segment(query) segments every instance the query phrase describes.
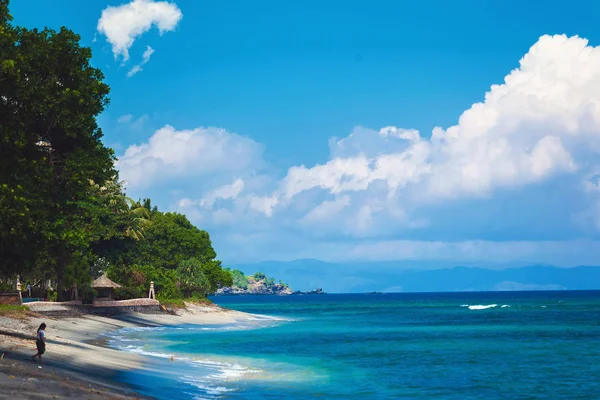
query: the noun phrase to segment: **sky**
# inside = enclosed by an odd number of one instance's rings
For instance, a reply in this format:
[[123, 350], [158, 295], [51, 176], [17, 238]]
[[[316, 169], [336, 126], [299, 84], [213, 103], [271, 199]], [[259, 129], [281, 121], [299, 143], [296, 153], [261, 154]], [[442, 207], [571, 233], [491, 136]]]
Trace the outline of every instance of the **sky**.
[[225, 264], [310, 258], [332, 262], [401, 261], [462, 263], [600, 265], [600, 49], [599, 4], [592, 1], [394, 1], [325, 1], [85, 0], [11, 0], [13, 23], [31, 28], [66, 26], [81, 35], [81, 43], [93, 49], [93, 65], [102, 69], [111, 88], [110, 105], [99, 118], [105, 144], [115, 149], [120, 178], [126, 181], [128, 195], [134, 198], [150, 197], [161, 210], [183, 212], [197, 226], [210, 232], [214, 247]]

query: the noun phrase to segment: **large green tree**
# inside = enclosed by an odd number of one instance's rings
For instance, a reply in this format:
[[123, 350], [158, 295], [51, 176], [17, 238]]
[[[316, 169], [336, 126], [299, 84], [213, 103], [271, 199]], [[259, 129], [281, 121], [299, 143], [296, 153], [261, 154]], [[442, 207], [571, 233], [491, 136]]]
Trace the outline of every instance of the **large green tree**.
[[[185, 292], [187, 287], [187, 294], [193, 291], [199, 292], [212, 293], [222, 286], [232, 286], [231, 274], [222, 268], [221, 262], [216, 259], [216, 253], [212, 245], [209, 234], [193, 225], [184, 215], [177, 213], [164, 213], [152, 208], [150, 223], [144, 230], [144, 239], [135, 243], [127, 249], [122, 249], [119, 253], [125, 262], [140, 265], [150, 265], [156, 268], [170, 270], [179, 269], [179, 275], [181, 279], [184, 270], [196, 277], [205, 276], [209, 284], [207, 288], [200, 290], [200, 284], [196, 285], [203, 278], [193, 278], [181, 280]], [[145, 202], [144, 208], [150, 208], [150, 202]], [[192, 288], [198, 286], [198, 291]]]
[[0, 266], [4, 272], [25, 272], [41, 267], [51, 272], [61, 288], [65, 276], [70, 274], [69, 270], [91, 258], [90, 244], [101, 239], [108, 232], [102, 223], [102, 203], [94, 193], [91, 182], [106, 182], [116, 175], [113, 152], [101, 142], [102, 133], [96, 122], [96, 116], [102, 112], [108, 103], [109, 86], [103, 83], [103, 73], [90, 65], [91, 49], [79, 45], [80, 37], [64, 27], [60, 31], [28, 29], [11, 25], [7, 0], [0, 0], [0, 205]]
[[216, 259], [216, 253], [212, 246], [209, 234], [193, 225], [184, 215], [177, 213], [171, 213], [153, 212], [151, 218], [151, 222], [144, 232], [144, 240], [139, 242], [131, 251], [130, 257], [136, 264], [146, 264], [169, 269], [176, 269], [182, 262], [191, 258], [198, 259], [202, 264]]

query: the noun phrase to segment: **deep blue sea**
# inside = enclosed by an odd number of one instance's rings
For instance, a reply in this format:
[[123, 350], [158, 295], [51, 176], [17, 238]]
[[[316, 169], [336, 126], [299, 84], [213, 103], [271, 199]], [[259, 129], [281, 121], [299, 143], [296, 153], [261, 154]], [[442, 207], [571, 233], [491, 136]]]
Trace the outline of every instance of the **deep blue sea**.
[[304, 296], [222, 296], [213, 298], [214, 302], [225, 307], [266, 316], [239, 325], [211, 326], [186, 326], [122, 330], [112, 334], [111, 346], [148, 355], [148, 371], [135, 371], [120, 375], [121, 379], [143, 393], [162, 399], [392, 399], [600, 399], [600, 292], [561, 292], [530, 292], [308, 295]]

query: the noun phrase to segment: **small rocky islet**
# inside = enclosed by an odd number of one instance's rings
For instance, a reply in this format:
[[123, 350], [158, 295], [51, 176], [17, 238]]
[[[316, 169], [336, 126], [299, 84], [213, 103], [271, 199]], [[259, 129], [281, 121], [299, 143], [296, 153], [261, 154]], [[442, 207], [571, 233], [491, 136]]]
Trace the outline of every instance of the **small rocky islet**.
[[302, 295], [325, 294], [322, 288], [309, 291], [294, 291], [287, 284], [280, 281], [276, 284], [274, 279], [266, 276], [265, 274], [258, 272], [250, 276], [245, 276], [240, 270], [234, 270], [229, 272], [231, 272], [234, 284], [229, 287], [223, 287], [218, 289], [215, 295]]

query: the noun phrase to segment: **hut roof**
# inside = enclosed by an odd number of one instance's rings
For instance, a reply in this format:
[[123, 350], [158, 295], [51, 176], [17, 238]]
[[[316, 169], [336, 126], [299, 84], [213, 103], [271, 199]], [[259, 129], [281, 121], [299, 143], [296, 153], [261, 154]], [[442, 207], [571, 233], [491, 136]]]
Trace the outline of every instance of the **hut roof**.
[[104, 274], [99, 278], [93, 281], [91, 286], [93, 287], [91, 288], [119, 288], [122, 286], [112, 281]]

